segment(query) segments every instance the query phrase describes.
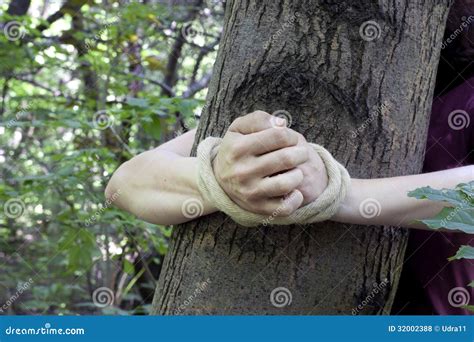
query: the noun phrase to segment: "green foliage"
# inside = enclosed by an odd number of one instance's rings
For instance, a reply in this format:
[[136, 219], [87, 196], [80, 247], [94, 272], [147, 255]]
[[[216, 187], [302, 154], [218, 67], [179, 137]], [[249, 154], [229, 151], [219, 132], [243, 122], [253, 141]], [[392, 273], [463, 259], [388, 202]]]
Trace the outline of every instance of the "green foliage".
[[[449, 204], [449, 206], [442, 209], [443, 210], [432, 219], [420, 220], [430, 228], [435, 229], [445, 228], [449, 230], [462, 231], [469, 234], [474, 234], [474, 181], [469, 183], [456, 185], [455, 189], [445, 189], [437, 190], [430, 187], [425, 187], [409, 192], [408, 196], [420, 199], [426, 199]], [[451, 261], [462, 259], [474, 259], [474, 246], [465, 246], [460, 247], [456, 254], [447, 260]], [[474, 306], [468, 305], [466, 309], [474, 312]], [[467, 286], [474, 287], [474, 281]]]
[[[220, 35], [220, 18], [210, 14], [222, 12], [222, 5], [207, 0], [196, 13], [194, 21], [206, 29], [206, 34], [187, 38], [180, 52], [173, 49], [176, 40], [181, 38], [181, 28], [193, 9], [188, 6], [172, 6], [155, 3], [144, 4], [132, 1], [70, 1], [63, 1], [64, 15], [51, 24], [45, 18], [59, 10], [60, 2], [35, 1], [26, 16], [14, 17], [7, 14], [8, 4], [0, 4], [0, 26], [13, 21], [21, 24], [19, 40], [0, 32], [0, 170], [2, 174], [0, 188], [0, 307], [15, 294], [19, 285], [31, 278], [33, 283], [4, 313], [65, 314], [95, 314], [99, 313], [142, 314], [147, 313], [172, 228], [148, 224], [106, 203], [103, 193], [109, 178], [121, 163], [174, 137], [175, 132], [195, 127], [194, 118], [204, 103], [206, 88], [202, 87], [184, 96], [193, 83], [211, 71], [217, 44], [203, 50], [200, 46], [210, 46]], [[113, 305], [102, 307], [94, 303], [94, 290], [101, 287], [110, 288], [115, 296]], [[170, 93], [161, 88], [170, 73], [174, 73]], [[167, 69], [168, 61], [178, 55], [176, 71]]]
[[409, 193], [410, 197], [448, 203], [450, 206], [445, 208], [437, 215], [433, 218], [420, 221], [433, 229], [445, 228], [451, 230], [460, 230], [466, 233], [474, 234], [474, 181], [467, 184], [460, 184], [454, 189], [444, 189], [438, 190], [426, 187], [415, 190]]
[[448, 259], [451, 260], [449, 261], [460, 259], [474, 259], [474, 247], [470, 246], [461, 246], [456, 255]]
[[[420, 220], [430, 228], [437, 229], [441, 228], [458, 231], [462, 231], [469, 234], [474, 234], [474, 181], [469, 183], [457, 185], [455, 189], [443, 189], [439, 190], [429, 187], [425, 187], [412, 191], [407, 195], [419, 199], [426, 199], [434, 201], [448, 203], [450, 206], [444, 208], [434, 218], [430, 219]], [[450, 260], [463, 259], [461, 258], [474, 259], [474, 247], [470, 246], [462, 246], [458, 251], [455, 256], [451, 257]]]

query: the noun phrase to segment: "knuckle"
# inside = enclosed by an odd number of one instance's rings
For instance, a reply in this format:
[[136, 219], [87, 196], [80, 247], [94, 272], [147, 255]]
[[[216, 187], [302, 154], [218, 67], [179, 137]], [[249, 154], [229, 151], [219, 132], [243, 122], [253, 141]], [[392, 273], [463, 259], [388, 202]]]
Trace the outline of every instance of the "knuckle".
[[253, 112], [250, 114], [256, 118], [264, 119], [269, 117], [272, 116], [268, 113], [264, 111], [260, 110], [257, 110]]
[[242, 196], [245, 201], [250, 202], [258, 198], [258, 191], [257, 191], [253, 188], [244, 188], [242, 191]]
[[284, 167], [290, 167], [294, 166], [295, 162], [295, 159], [292, 153], [291, 155], [289, 152], [284, 152], [286, 153], [283, 153], [280, 160]]
[[278, 180], [275, 186], [278, 191], [279, 192], [283, 193], [284, 192], [289, 192], [287, 191], [291, 190], [291, 185], [289, 181], [283, 179], [279, 179], [281, 180]]
[[235, 167], [232, 173], [232, 178], [239, 183], [242, 183], [246, 181], [244, 180], [247, 180], [251, 174], [251, 172], [248, 168], [241, 166], [237, 167]]
[[275, 128], [273, 128], [272, 131], [272, 137], [277, 143], [281, 145], [285, 145], [289, 144], [290, 140], [290, 138], [287, 129]]
[[236, 140], [232, 145], [229, 153], [231, 158], [236, 159], [244, 155], [247, 149], [245, 145], [241, 139], [240, 140]]
[[294, 172], [294, 177], [295, 183], [300, 184], [304, 179], [304, 175], [303, 171], [299, 168], [296, 168]]
[[236, 129], [242, 125], [242, 117], [239, 117], [235, 119], [234, 120], [229, 127], [229, 130], [232, 131]]

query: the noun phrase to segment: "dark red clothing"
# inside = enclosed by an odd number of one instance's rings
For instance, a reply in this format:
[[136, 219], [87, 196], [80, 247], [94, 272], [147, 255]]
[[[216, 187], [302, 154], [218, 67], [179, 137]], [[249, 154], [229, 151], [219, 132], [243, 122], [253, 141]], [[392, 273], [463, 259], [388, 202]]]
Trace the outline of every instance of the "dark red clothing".
[[[474, 235], [455, 233], [442, 233], [430, 231], [411, 230], [398, 294], [394, 307], [393, 314], [431, 314], [450, 315], [473, 314], [468, 311], [457, 306], [460, 300], [465, 301], [466, 295], [470, 297], [469, 304], [474, 306], [474, 290], [467, 285], [474, 279], [474, 261], [464, 259], [449, 262], [447, 258], [454, 255], [461, 245], [474, 245]], [[430, 172], [474, 164], [474, 76], [444, 95], [434, 100], [430, 124], [423, 172]], [[459, 294], [458, 303], [454, 297], [449, 299], [449, 294], [452, 289], [451, 298], [457, 290]], [[459, 287], [463, 289], [452, 290]]]

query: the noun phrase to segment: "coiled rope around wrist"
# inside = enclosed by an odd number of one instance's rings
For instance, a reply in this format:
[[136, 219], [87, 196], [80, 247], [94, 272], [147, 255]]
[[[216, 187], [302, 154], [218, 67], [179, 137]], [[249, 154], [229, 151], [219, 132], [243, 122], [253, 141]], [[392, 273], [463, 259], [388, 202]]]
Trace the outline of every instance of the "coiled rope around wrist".
[[340, 204], [345, 198], [350, 181], [350, 177], [348, 171], [338, 162], [333, 157], [328, 151], [321, 146], [316, 144], [310, 144], [320, 156], [326, 168], [328, 177], [328, 185], [321, 195], [314, 201], [298, 209], [289, 216], [285, 217], [277, 217], [278, 208], [273, 215], [261, 215], [250, 212], [243, 209], [233, 202], [221, 187], [217, 181], [213, 169], [213, 161], [217, 154], [222, 139], [218, 138], [210, 137], [200, 143], [197, 150], [198, 168], [198, 187], [202, 196], [220, 210], [229, 216], [240, 225], [248, 227], [254, 227], [262, 224], [281, 225], [288, 225], [297, 223], [302, 224], [306, 224], [328, 220], [335, 215]]

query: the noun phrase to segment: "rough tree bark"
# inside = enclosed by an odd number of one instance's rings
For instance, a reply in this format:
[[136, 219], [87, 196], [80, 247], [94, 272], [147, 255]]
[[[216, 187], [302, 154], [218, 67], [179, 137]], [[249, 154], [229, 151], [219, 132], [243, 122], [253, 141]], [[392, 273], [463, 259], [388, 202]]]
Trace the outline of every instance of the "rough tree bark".
[[[412, 1], [386, 0], [372, 1], [280, 0], [231, 0], [227, 4], [224, 32], [209, 91], [208, 104], [200, 123], [196, 143], [208, 136], [222, 136], [234, 118], [257, 109], [268, 111], [286, 110], [291, 114], [292, 128], [305, 135], [307, 139], [327, 147], [348, 169], [353, 177], [364, 178], [384, 177], [418, 173], [421, 169], [435, 79], [446, 18], [450, 4], [449, 0]], [[330, 222], [309, 226], [268, 227], [247, 229], [238, 226], [220, 213], [177, 227], [174, 231], [153, 304], [153, 313], [159, 314], [349, 314], [370, 295], [370, 299], [359, 314], [386, 314], [390, 312], [401, 269], [408, 231], [392, 227], [343, 225]], [[269, 297], [276, 287], [286, 287], [292, 294], [291, 304], [281, 307], [273, 305]]]

